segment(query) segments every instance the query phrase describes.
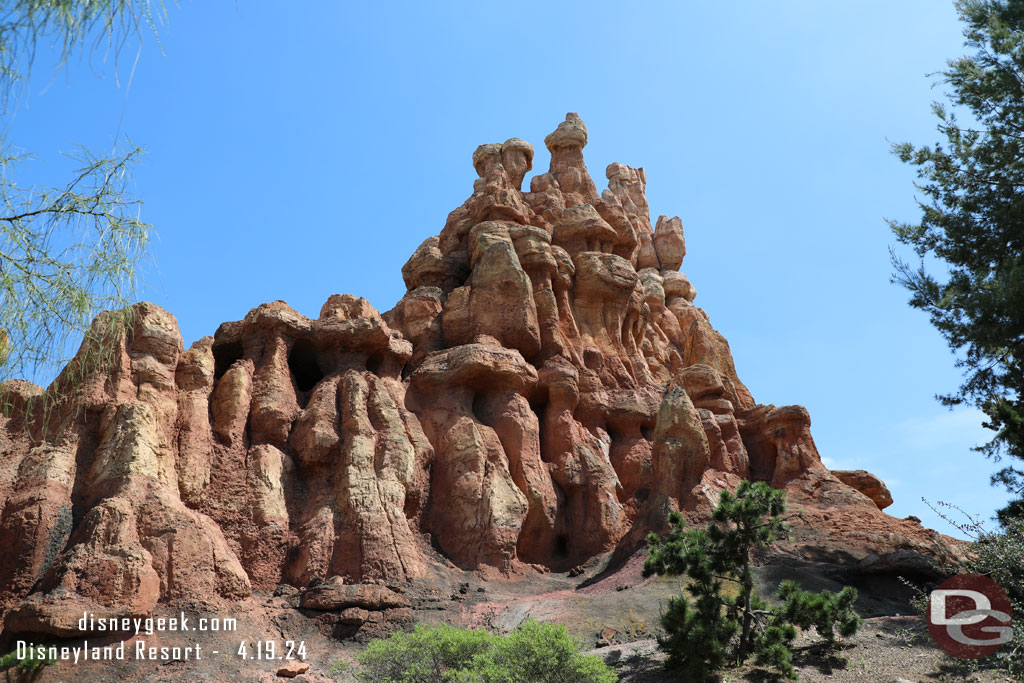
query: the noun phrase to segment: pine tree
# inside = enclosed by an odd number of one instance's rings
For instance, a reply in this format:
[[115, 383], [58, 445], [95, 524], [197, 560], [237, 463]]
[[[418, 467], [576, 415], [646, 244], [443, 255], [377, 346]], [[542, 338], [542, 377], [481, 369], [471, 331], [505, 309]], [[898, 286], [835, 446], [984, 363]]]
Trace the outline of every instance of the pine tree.
[[[794, 678], [791, 646], [798, 626], [805, 629], [813, 625], [829, 644], [835, 643], [835, 625], [842, 636], [852, 635], [861, 623], [853, 608], [858, 592], [849, 586], [838, 594], [801, 591], [796, 585], [786, 581], [778, 594], [784, 605], [775, 609], [754, 593], [751, 553], [787, 536], [784, 494], [763, 482], [742, 481], [734, 494], [724, 490], [707, 527], [686, 529], [681, 513], [669, 513], [670, 532], [663, 537], [653, 534], [649, 537], [649, 555], [644, 566], [644, 575], [686, 575], [690, 580], [685, 590], [693, 597], [675, 596], [660, 620], [667, 636], [659, 638], [660, 645], [668, 654], [667, 667], [679, 670], [692, 680], [708, 680], [719, 667], [744, 664], [751, 656], [757, 663], [774, 668]], [[734, 598], [726, 594], [726, 585], [737, 588]]]
[[958, 0], [955, 4], [971, 54], [949, 60], [947, 69], [936, 75], [947, 89], [948, 106], [933, 102], [940, 135], [946, 140], [930, 146], [897, 143], [892, 150], [901, 160], [916, 167], [921, 215], [916, 222], [889, 221], [896, 238], [919, 255], [920, 265], [911, 265], [894, 253], [895, 280], [911, 291], [910, 305], [927, 312], [932, 323], [958, 355], [956, 365], [964, 370], [964, 381], [956, 392], [939, 398], [945, 405], [975, 405], [988, 416], [984, 426], [994, 431], [993, 440], [977, 449], [996, 460], [1007, 455], [1018, 464], [1006, 466], [992, 477], [993, 484], [1002, 485], [1015, 496], [999, 516], [1002, 521], [1024, 514], [1024, 383], [1024, 153], [1024, 3], [1019, 0]]

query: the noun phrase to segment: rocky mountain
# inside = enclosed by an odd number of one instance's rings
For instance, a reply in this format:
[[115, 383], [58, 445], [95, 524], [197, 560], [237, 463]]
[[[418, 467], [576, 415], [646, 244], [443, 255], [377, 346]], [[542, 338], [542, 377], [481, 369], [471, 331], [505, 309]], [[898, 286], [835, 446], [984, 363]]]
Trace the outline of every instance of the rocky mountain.
[[[546, 139], [551, 168], [521, 189], [534, 149], [520, 138], [478, 147], [471, 160], [479, 176], [467, 201], [449, 215], [440, 234], [426, 239], [401, 270], [408, 291], [393, 310], [380, 315], [364, 298], [332, 294], [315, 321], [278, 302], [263, 304], [185, 349], [174, 317], [153, 304], [137, 304], [126, 335], [101, 315], [78, 357], [48, 390], [17, 380], [0, 386], [0, 604], [5, 632], [81, 636], [76, 624], [84, 610], [100, 616], [148, 615], [158, 603], [223, 604], [286, 584], [303, 587], [329, 576], [342, 577], [321, 592], [374, 592], [345, 584], [402, 584], [452, 566], [491, 577], [538, 571], [566, 571], [601, 554], [627, 558], [674, 507], [700, 522], [720, 492], [749, 477], [783, 489], [798, 512], [790, 552], [880, 571], [928, 567], [956, 558], [957, 548], [937, 533], [881, 512], [892, 500], [883, 483], [867, 472], [831, 472], [822, 465], [805, 408], [757, 403], [738, 376], [728, 344], [695, 301], [696, 289], [680, 271], [687, 250], [679, 217], [650, 219], [643, 169], [612, 163], [605, 172], [609, 188], [599, 192], [582, 159], [588, 132], [579, 116], [570, 113]], [[77, 372], [100, 339], [113, 344], [113, 361], [105, 372]]]

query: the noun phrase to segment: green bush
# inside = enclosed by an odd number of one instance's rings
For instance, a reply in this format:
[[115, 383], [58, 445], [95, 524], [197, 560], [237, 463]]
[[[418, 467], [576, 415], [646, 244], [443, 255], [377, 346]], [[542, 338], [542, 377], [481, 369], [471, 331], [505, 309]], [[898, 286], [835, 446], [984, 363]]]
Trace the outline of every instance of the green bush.
[[1024, 519], [1013, 519], [1006, 522], [997, 533], [980, 531], [971, 547], [975, 555], [969, 563], [969, 570], [973, 572], [988, 575], [1004, 589], [1010, 599], [1013, 611], [1013, 639], [1001, 647], [991, 658], [994, 664], [1018, 676], [1024, 676]]
[[362, 670], [355, 675], [361, 681], [382, 683], [614, 683], [618, 676], [597, 657], [583, 655], [563, 625], [537, 623], [529, 620], [508, 636], [495, 636], [483, 630], [460, 629], [448, 626], [431, 626], [417, 625], [413, 631], [396, 633], [388, 638], [373, 641], [358, 658]]
[[[789, 532], [782, 518], [785, 508], [784, 494], [762, 482], [742, 481], [734, 494], [724, 490], [707, 528], [685, 529], [683, 516], [676, 512], [669, 514], [670, 531], [665, 537], [649, 536], [649, 554], [644, 566], [644, 575], [686, 575], [691, 579], [686, 589], [693, 598], [673, 597], [660, 622], [667, 633], [658, 642], [668, 654], [667, 666], [685, 675], [686, 680], [711, 680], [715, 671], [729, 664], [741, 665], [751, 657], [759, 664], [774, 668], [794, 678], [791, 647], [798, 626], [806, 629], [813, 625], [829, 644], [834, 644], [836, 627], [842, 636], [852, 635], [860, 626], [860, 618], [852, 610], [858, 592], [849, 586], [838, 594], [805, 592], [789, 581], [780, 588], [781, 608], [773, 608], [754, 593], [751, 552], [766, 547]], [[724, 592], [727, 583], [737, 590], [733, 597]]]
[[412, 632], [398, 632], [386, 639], [373, 640], [358, 658], [364, 669], [358, 676], [361, 680], [385, 683], [431, 683], [457, 680], [456, 674], [467, 667], [477, 655], [483, 654], [491, 648], [495, 636], [485, 631], [460, 629], [444, 625], [433, 627], [418, 624]]

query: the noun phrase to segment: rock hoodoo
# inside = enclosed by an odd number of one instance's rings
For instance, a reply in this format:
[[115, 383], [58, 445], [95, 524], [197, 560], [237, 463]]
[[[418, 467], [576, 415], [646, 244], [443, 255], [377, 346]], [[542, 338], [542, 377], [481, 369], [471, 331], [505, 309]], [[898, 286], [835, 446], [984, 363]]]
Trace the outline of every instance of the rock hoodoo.
[[[337, 576], [343, 585], [326, 587], [305, 602], [362, 608], [393, 585], [422, 576], [439, 562], [436, 550], [459, 568], [507, 573], [542, 568], [563, 571], [616, 548], [628, 550], [673, 507], [699, 520], [722, 490], [750, 477], [784, 489], [799, 511], [794, 550], [878, 565], [884, 557], [943, 558], [951, 551], [938, 534], [880, 512], [892, 500], [882, 481], [865, 472], [830, 472], [821, 464], [804, 407], [757, 404], [737, 374], [728, 343], [694, 302], [697, 290], [680, 270], [687, 252], [679, 217], [650, 219], [643, 170], [615, 163], [605, 169], [609, 188], [599, 193], [583, 161], [587, 127], [572, 113], [545, 139], [552, 165], [521, 190], [534, 156], [531, 145], [518, 138], [477, 148], [471, 159], [478, 176], [471, 196], [450, 214], [440, 234], [426, 239], [401, 270], [408, 292], [383, 316], [362, 298], [333, 294], [313, 321], [279, 301], [261, 305], [184, 350], [174, 316], [151, 304], [136, 305], [132, 330], [118, 338], [111, 370], [75, 381], [69, 371], [46, 391], [20, 380], [0, 385], [0, 548], [0, 607], [6, 631], [71, 635], [83, 610], [102, 616], [147, 615], [159, 601], [229, 602], [284, 583], [305, 587], [314, 579]], [[405, 604], [388, 590], [384, 607]]]

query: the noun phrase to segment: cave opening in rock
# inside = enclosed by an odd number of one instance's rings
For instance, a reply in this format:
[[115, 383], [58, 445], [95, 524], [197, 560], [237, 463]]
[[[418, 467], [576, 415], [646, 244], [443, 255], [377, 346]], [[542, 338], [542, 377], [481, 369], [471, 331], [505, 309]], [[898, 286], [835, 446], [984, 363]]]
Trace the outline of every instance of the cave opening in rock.
[[317, 350], [309, 340], [301, 339], [295, 342], [288, 356], [288, 364], [299, 392], [309, 392], [324, 378], [325, 374], [321, 368], [317, 356]]
[[472, 402], [472, 412], [474, 417], [482, 424], [491, 425], [492, 419], [488, 397], [486, 393], [481, 392], [474, 395]]
[[554, 560], [563, 560], [568, 557], [569, 553], [568, 537], [564, 535], [559, 535], [556, 540], [553, 556]]
[[244, 351], [242, 344], [236, 341], [220, 344], [215, 344], [211, 347], [214, 358], [214, 379], [219, 379], [227, 372], [234, 363], [243, 357]]
[[628, 438], [628, 427], [622, 424], [616, 424], [611, 422], [607, 422], [604, 427], [612, 444], [620, 444]]
[[768, 443], [761, 439], [751, 439], [743, 441], [748, 453], [751, 481], [759, 481], [770, 482], [773, 477], [778, 454], [775, 444]]
[[365, 364], [366, 370], [378, 376], [382, 376], [382, 371], [384, 370], [385, 362], [387, 359], [386, 355], [382, 353], [376, 353], [369, 356], [368, 357]]
[[641, 433], [642, 437], [648, 441], [653, 443], [654, 436], [655, 426], [654, 424], [641, 424]]

